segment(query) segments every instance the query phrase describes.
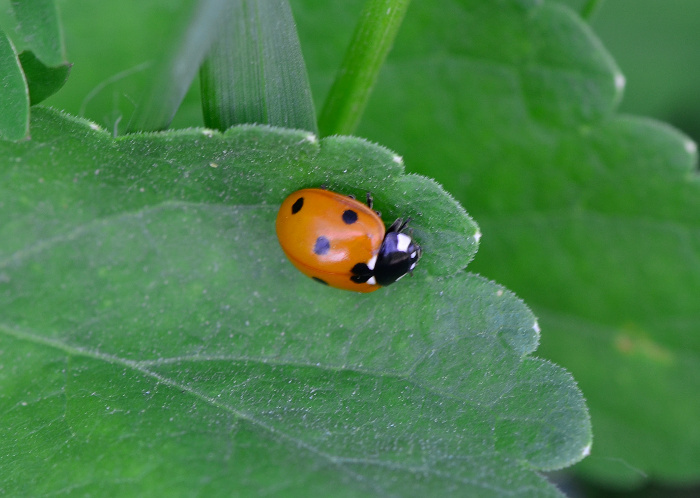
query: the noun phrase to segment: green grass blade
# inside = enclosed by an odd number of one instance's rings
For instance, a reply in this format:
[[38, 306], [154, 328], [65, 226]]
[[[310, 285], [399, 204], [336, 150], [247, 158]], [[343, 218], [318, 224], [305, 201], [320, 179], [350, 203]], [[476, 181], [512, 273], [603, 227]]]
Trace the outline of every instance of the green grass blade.
[[354, 35], [319, 118], [319, 127], [323, 136], [335, 134], [352, 134], [356, 129], [384, 61], [392, 46], [409, 4], [409, 0], [368, 0], [362, 13]]
[[18, 32], [22, 37], [27, 49], [31, 50], [41, 62], [48, 66], [57, 66], [65, 64], [65, 50], [63, 41], [62, 30], [57, 8], [54, 0], [13, 0], [11, 4], [18, 24], [17, 28]]
[[205, 123], [208, 127], [224, 130], [236, 124], [254, 123], [306, 130], [317, 133], [315, 113], [307, 74], [291, 10], [287, 0], [236, 0], [231, 3], [225, 24], [200, 72], [202, 92], [202, 106]]
[[4, 32], [0, 31], [0, 75], [2, 75], [2, 92], [0, 92], [0, 138], [12, 140], [20, 140], [27, 137], [29, 132], [29, 96], [25, 79], [15, 50], [11, 42]]
[[135, 111], [127, 128], [127, 132], [157, 130], [166, 128], [171, 121], [199, 68], [221, 26], [221, 20], [227, 4], [226, 0], [198, 0], [179, 24], [180, 28], [174, 31], [171, 39], [167, 41], [164, 55], [155, 65], [155, 73], [149, 90]]
[[594, 15], [599, 9], [602, 6], [603, 0], [587, 0], [587, 2], [582, 6], [580, 14], [582, 18], [590, 21]]

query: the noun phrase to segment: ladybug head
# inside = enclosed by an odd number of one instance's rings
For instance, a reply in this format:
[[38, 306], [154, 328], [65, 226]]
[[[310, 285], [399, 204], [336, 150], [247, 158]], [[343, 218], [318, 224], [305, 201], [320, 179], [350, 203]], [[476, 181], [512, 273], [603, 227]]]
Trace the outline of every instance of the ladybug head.
[[415, 243], [410, 235], [403, 233], [410, 219], [405, 220], [397, 219], [387, 231], [377, 257], [373, 272], [376, 283], [382, 286], [386, 286], [391, 284], [398, 280], [406, 274], [412, 272], [416, 265], [422, 254], [421, 247]]

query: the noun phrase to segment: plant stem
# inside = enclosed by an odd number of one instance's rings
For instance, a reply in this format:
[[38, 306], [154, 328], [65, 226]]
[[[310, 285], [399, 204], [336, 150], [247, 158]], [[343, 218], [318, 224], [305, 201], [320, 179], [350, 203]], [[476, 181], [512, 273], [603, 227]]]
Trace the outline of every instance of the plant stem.
[[583, 19], [590, 20], [595, 13], [601, 6], [603, 0], [588, 0], [581, 9], [581, 14], [580, 14]]
[[352, 134], [358, 125], [385, 58], [392, 46], [409, 4], [411, 0], [368, 0], [362, 12], [352, 40], [319, 117], [319, 128], [322, 136], [337, 134]]

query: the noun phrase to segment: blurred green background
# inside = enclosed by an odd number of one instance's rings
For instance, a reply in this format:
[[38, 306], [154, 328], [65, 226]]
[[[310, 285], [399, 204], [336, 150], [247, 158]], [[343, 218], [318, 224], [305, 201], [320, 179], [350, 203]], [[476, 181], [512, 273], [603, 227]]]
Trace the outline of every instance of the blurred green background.
[[[625, 75], [627, 84], [620, 108], [621, 112], [653, 117], [676, 126], [697, 141], [700, 137], [700, 3], [696, 0], [604, 0], [590, 20], [592, 26]], [[113, 125], [121, 114], [128, 114], [136, 104], [137, 89], [147, 77], [148, 58], [159, 50], [152, 43], [154, 33], [156, 38], [168, 28], [170, 17], [189, 2], [182, 0], [150, 0], [148, 9], [138, 8], [139, 1], [131, 0], [115, 2], [92, 2], [88, 0], [59, 0], [59, 8], [67, 28], [65, 33], [68, 59], [75, 64], [67, 86], [45, 103], [87, 117], [105, 126]], [[194, 84], [173, 123], [173, 128], [201, 125], [198, 84]], [[320, 107], [333, 74], [318, 74], [318, 68], [309, 67], [316, 105]], [[346, 19], [344, 26], [337, 30], [336, 39], [327, 44], [328, 67], [337, 67], [335, 46], [348, 38], [355, 20]], [[115, 18], [130, 10], [151, 15], [137, 15], [128, 23], [98, 23], [80, 21]], [[85, 44], [81, 41], [96, 37], [120, 40], [116, 45]], [[319, 18], [334, 18], [332, 2], [319, 8]], [[577, 9], [585, 2], [577, 0], [560, 2]], [[6, 15], [9, 0], [2, 0], [0, 4], [2, 15]], [[313, 25], [314, 19], [304, 19], [300, 24]], [[100, 67], [95, 67], [95, 60], [102, 60]], [[141, 55], [143, 63], [133, 64]], [[129, 51], [123, 50], [126, 42]]]
[[696, 0], [609, 0], [604, 2], [591, 21], [591, 25], [613, 57], [626, 77], [627, 84], [623, 100], [620, 107], [621, 112], [654, 117], [678, 127], [696, 141], [700, 141], [700, 3]]
[[[700, 2], [693, 0], [606, 0], [590, 19], [590, 24], [625, 76], [626, 84], [623, 99], [619, 107], [621, 113], [653, 117], [676, 127], [700, 144]], [[628, 497], [634, 496], [687, 498], [700, 496], [700, 488], [696, 486], [686, 487], [677, 487], [654, 483], [635, 491], [616, 491], [579, 483], [572, 483], [564, 478], [563, 489], [573, 496]], [[572, 8], [585, 2], [567, 2]]]
[[[590, 24], [625, 76], [626, 85], [619, 111], [623, 113], [652, 117], [677, 127], [696, 142], [700, 142], [700, 2], [693, 0], [608, 0], [603, 2], [590, 20]], [[634, 491], [617, 491], [579, 482], [573, 482], [563, 478], [562, 489], [572, 496], [625, 497], [666, 497], [687, 498], [700, 496], [700, 488], [667, 486], [655, 483]], [[572, 8], [585, 2], [567, 2]]]
[[[625, 76], [626, 84], [623, 99], [619, 107], [621, 113], [652, 117], [675, 126], [696, 142], [700, 143], [700, 3], [696, 0], [604, 0], [590, 20], [590, 24]], [[687, 498], [700, 496], [700, 488], [695, 486], [687, 487], [667, 486], [657, 483], [649, 484], [642, 489], [631, 491], [616, 491], [563, 478], [561, 488], [571, 496], [620, 498], [625, 497], [666, 497]], [[564, 2], [573, 7], [579, 7], [585, 3], [581, 1]]]

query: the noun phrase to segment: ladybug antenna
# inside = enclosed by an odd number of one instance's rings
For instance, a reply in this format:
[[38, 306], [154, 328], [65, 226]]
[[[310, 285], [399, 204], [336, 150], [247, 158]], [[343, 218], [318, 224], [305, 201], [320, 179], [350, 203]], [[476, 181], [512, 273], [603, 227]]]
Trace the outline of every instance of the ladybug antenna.
[[400, 233], [405, 230], [408, 224], [411, 220], [411, 218], [410, 217], [405, 219], [399, 218], [391, 225], [387, 231], [387, 232], [391, 233], [392, 232]]

